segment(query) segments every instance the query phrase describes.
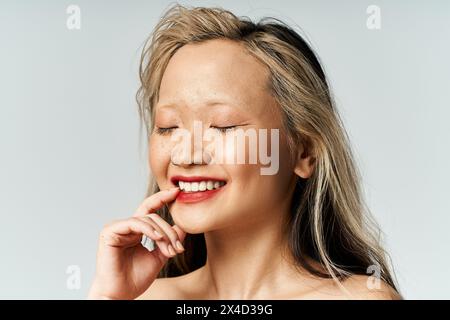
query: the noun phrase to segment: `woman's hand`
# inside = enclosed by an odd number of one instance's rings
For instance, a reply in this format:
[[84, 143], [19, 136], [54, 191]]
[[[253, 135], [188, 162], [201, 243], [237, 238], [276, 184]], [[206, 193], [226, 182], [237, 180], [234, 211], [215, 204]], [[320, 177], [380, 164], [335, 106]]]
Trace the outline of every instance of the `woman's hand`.
[[[184, 251], [182, 244], [184, 240], [186, 233], [177, 226], [171, 226], [157, 214], [153, 213], [165, 204], [174, 200], [179, 191], [179, 187], [159, 192], [145, 199], [132, 218], [116, 221], [105, 226], [100, 235], [97, 257], [97, 263], [95, 277], [88, 295], [88, 299], [134, 299], [142, 294], [153, 282], [169, 258]], [[156, 242], [155, 249], [151, 252], [141, 245], [141, 241], [143, 234]]]

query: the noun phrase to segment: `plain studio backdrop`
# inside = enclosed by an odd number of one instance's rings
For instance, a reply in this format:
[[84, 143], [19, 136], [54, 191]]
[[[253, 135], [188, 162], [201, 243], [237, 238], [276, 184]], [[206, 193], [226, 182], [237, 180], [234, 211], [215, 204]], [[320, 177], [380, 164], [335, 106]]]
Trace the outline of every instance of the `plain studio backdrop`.
[[[109, 221], [130, 216], [144, 198], [148, 172], [145, 145], [139, 146], [139, 120], [134, 96], [138, 86], [138, 65], [141, 46], [170, 2], [164, 1], [1, 1], [0, 6], [0, 289], [0, 298], [49, 299], [85, 299], [94, 272], [98, 232]], [[384, 232], [385, 245], [391, 254], [401, 291], [407, 299], [450, 298], [449, 255], [448, 245], [450, 241], [449, 166], [450, 159], [448, 126], [450, 93], [450, 1], [440, 1], [270, 1], [182, 1], [178, 3], [199, 6], [220, 6], [253, 19], [272, 15], [285, 21], [310, 40], [323, 63], [361, 168], [367, 201]], [[374, 4], [380, 11], [380, 29], [371, 29], [367, 23], [370, 16], [366, 9]], [[80, 29], [70, 29], [67, 25], [71, 5], [76, 5], [80, 12]]]

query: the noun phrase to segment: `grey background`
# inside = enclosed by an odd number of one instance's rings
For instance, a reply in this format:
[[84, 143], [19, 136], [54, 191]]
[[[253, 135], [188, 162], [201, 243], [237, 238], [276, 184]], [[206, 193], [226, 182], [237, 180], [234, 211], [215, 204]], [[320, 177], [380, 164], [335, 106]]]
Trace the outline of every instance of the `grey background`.
[[[49, 299], [85, 299], [94, 271], [97, 238], [102, 226], [111, 220], [130, 216], [144, 197], [148, 170], [144, 144], [139, 148], [138, 116], [134, 98], [138, 83], [138, 66], [140, 47], [169, 2], [157, 1], [0, 1], [0, 8], [0, 260], [0, 298]], [[450, 1], [279, 1], [180, 1], [184, 4], [222, 6], [238, 14], [256, 18], [271, 15], [301, 27], [317, 51], [330, 78], [339, 108], [353, 143], [362, 172], [369, 205], [385, 233], [386, 245], [391, 254], [402, 292], [407, 299], [450, 298], [449, 257], [448, 245], [450, 241], [448, 190], [450, 152], [448, 146], [450, 135], [448, 126], [450, 91], [450, 21]], [[81, 30], [70, 31], [66, 27], [66, 7], [71, 4], [79, 5], [81, 12]], [[381, 8], [381, 30], [368, 30], [366, 7], [373, 3]], [[78, 265], [81, 271], [81, 286], [79, 290], [69, 290], [66, 285], [69, 265]]]

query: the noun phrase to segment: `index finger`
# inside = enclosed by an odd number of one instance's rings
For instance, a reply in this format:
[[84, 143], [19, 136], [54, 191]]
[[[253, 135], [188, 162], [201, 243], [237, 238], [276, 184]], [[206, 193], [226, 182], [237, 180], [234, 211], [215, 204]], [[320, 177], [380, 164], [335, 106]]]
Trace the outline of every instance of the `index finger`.
[[164, 206], [164, 204], [175, 200], [176, 196], [180, 190], [178, 187], [175, 187], [170, 189], [161, 191], [156, 193], [145, 199], [135, 212], [133, 216], [137, 217], [138, 216], [144, 216], [159, 209]]

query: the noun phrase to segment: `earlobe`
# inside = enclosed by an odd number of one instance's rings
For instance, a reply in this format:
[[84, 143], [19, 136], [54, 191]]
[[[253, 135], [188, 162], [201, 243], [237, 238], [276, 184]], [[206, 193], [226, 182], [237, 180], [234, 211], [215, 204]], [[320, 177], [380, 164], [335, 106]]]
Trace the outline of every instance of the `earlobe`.
[[314, 168], [314, 159], [312, 159], [309, 157], [306, 159], [304, 159], [298, 163], [294, 170], [295, 174], [302, 178], [306, 179], [310, 177], [312, 175]]
[[312, 155], [307, 149], [303, 149], [301, 153], [299, 154], [296, 165], [294, 169], [295, 174], [302, 178], [306, 179], [310, 177], [312, 174], [314, 170], [315, 163], [315, 159]]

